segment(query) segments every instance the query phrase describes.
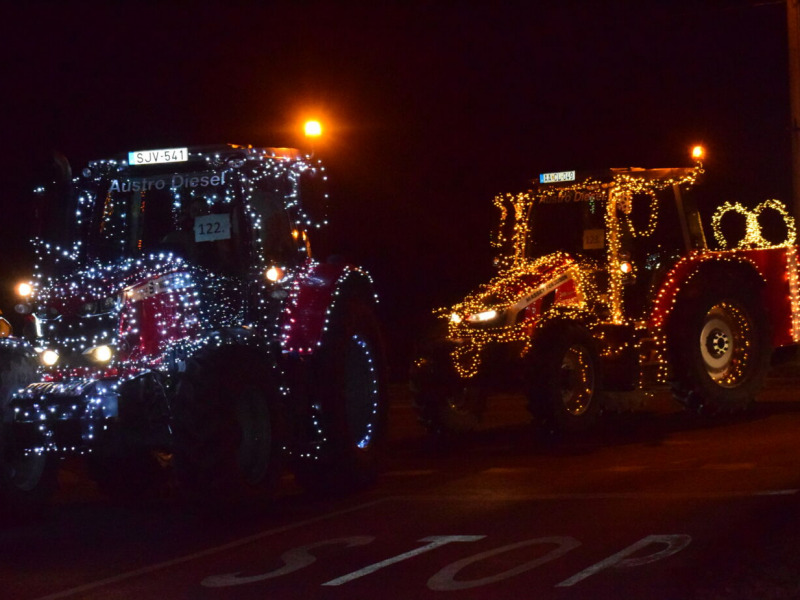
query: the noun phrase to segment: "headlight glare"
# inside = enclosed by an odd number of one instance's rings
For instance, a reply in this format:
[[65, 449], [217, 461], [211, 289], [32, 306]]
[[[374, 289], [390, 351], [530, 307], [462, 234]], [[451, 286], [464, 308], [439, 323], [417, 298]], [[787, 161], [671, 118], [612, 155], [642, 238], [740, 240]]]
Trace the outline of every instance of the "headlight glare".
[[498, 311], [494, 310], [481, 311], [483, 312], [473, 314], [467, 317], [467, 321], [474, 323], [481, 322], [485, 322], [490, 321], [494, 319], [498, 316]]
[[59, 355], [57, 351], [49, 349], [46, 349], [41, 353], [40, 358], [43, 365], [48, 366], [53, 366], [57, 363], [59, 359]]
[[88, 349], [83, 352], [92, 359], [97, 362], [104, 363], [110, 361], [113, 356], [113, 349], [107, 345], [100, 345]]

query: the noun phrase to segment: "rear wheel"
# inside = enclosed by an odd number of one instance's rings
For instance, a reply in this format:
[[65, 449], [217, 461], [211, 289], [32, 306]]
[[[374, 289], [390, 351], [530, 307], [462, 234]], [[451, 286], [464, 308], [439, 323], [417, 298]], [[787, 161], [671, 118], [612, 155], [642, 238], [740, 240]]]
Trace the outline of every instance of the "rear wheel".
[[528, 406], [532, 414], [553, 429], [566, 432], [576, 432], [588, 430], [595, 424], [602, 410], [599, 391], [600, 387], [599, 361], [594, 341], [589, 331], [577, 324], [566, 322], [551, 326], [537, 337], [529, 361]]
[[768, 369], [771, 355], [766, 316], [756, 294], [747, 293], [747, 286], [734, 280], [718, 278], [706, 283], [701, 291], [690, 293], [679, 299], [669, 324], [668, 343], [673, 370], [672, 394], [689, 409], [708, 414], [736, 412], [748, 408], [761, 388]]
[[340, 299], [322, 346], [309, 365], [311, 404], [319, 430], [312, 435], [320, 441], [316, 456], [300, 458], [295, 465], [295, 473], [300, 484], [311, 490], [350, 489], [357, 488], [373, 482], [377, 474], [379, 455], [384, 441], [387, 413], [383, 348], [377, 319], [371, 306], [357, 296], [345, 296]]
[[266, 500], [271, 496], [281, 471], [280, 451], [282, 438], [279, 413], [274, 396], [278, 388], [271, 374], [271, 364], [231, 346], [211, 351], [203, 351], [186, 362], [186, 370], [179, 382], [173, 403], [174, 465], [179, 483], [191, 502], [203, 508], [217, 510], [247, 498]]

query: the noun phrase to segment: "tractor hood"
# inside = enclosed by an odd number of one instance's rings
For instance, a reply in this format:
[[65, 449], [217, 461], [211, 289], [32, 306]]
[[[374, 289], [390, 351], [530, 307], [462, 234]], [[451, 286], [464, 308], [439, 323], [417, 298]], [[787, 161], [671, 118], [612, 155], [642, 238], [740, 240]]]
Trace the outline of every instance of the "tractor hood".
[[452, 307], [448, 313], [451, 325], [460, 329], [476, 327], [510, 327], [528, 320], [554, 305], [583, 303], [583, 294], [579, 284], [578, 265], [568, 254], [559, 252], [531, 261], [521, 261], [466, 297], [464, 301]]
[[171, 272], [184, 270], [189, 267], [182, 258], [169, 254], [150, 254], [138, 258], [112, 262], [102, 262], [96, 261], [78, 268], [70, 273], [57, 277], [47, 279], [37, 290], [35, 313], [41, 318], [47, 319], [65, 315], [95, 315], [109, 312], [121, 305], [124, 300], [124, 292], [136, 288], [138, 284], [147, 282]]
[[[113, 366], [116, 359], [128, 359], [156, 353], [170, 341], [184, 337], [196, 328], [198, 324], [194, 283], [195, 273], [182, 258], [167, 253], [145, 255], [139, 258], [107, 263], [97, 262], [80, 265], [72, 272], [54, 278], [44, 278], [44, 283], [37, 286], [33, 308], [34, 322], [36, 326], [36, 345], [43, 349], [42, 362], [56, 370]], [[51, 353], [52, 363], [43, 356], [47, 350], [57, 355], [57, 359]]]

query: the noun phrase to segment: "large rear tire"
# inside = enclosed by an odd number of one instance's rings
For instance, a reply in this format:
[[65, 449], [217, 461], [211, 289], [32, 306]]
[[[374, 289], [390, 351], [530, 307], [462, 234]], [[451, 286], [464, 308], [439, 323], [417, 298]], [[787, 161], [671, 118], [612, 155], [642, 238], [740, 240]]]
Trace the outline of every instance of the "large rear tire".
[[188, 500], [195, 506], [213, 512], [223, 510], [248, 499], [266, 501], [271, 497], [281, 472], [282, 426], [276, 398], [278, 388], [269, 362], [239, 348], [229, 346], [200, 352], [186, 362], [186, 368], [179, 381], [172, 407], [174, 442], [174, 466], [177, 479]]
[[549, 326], [534, 339], [534, 348], [529, 356], [528, 405], [530, 412], [546, 426], [556, 431], [571, 433], [585, 431], [593, 427], [602, 411], [599, 359], [594, 340], [589, 331], [576, 323], [564, 322]]
[[328, 330], [318, 354], [314, 356], [309, 366], [311, 405], [319, 408], [318, 421], [321, 439], [316, 456], [302, 457], [296, 461], [294, 470], [298, 481], [303, 487], [313, 491], [348, 491], [369, 485], [376, 479], [381, 451], [385, 440], [387, 413], [385, 362], [382, 339], [376, 315], [371, 305], [358, 296], [344, 293], [337, 302]]
[[672, 390], [675, 398], [689, 409], [705, 414], [731, 413], [747, 409], [754, 401], [768, 371], [772, 351], [765, 312], [752, 288], [735, 279], [717, 277], [703, 283], [702, 289], [690, 290], [679, 298], [669, 322], [667, 343], [673, 372]]

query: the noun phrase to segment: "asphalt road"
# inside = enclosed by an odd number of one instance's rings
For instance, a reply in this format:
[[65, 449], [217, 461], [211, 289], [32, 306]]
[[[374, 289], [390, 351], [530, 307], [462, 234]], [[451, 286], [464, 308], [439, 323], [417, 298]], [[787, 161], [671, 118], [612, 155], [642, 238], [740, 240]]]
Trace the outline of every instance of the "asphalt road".
[[61, 473], [61, 488], [52, 512], [41, 522], [23, 524], [7, 520], [0, 527], [0, 599], [76, 598], [197, 599], [330, 598], [628, 598], [800, 598], [800, 404], [794, 381], [772, 381], [751, 414], [708, 422], [683, 412], [661, 395], [645, 409], [632, 414], [606, 416], [597, 432], [569, 439], [553, 439], [530, 427], [521, 398], [509, 395], [492, 398], [484, 427], [468, 438], [446, 444], [431, 441], [416, 422], [403, 386], [393, 386], [390, 440], [384, 471], [376, 487], [347, 496], [322, 499], [304, 494], [287, 475], [279, 495], [270, 508], [246, 506], [222, 520], [211, 522], [190, 514], [170, 496], [143, 506], [122, 506], [105, 499], [88, 480], [79, 463], [67, 463]]

